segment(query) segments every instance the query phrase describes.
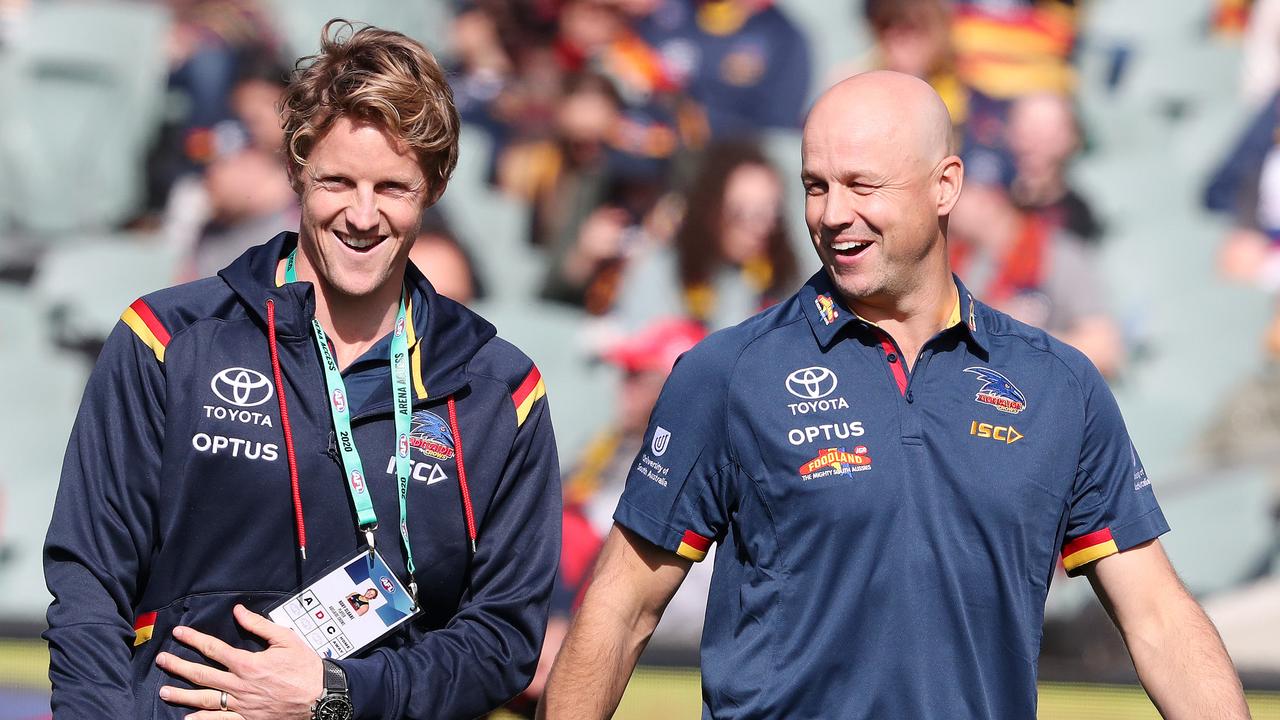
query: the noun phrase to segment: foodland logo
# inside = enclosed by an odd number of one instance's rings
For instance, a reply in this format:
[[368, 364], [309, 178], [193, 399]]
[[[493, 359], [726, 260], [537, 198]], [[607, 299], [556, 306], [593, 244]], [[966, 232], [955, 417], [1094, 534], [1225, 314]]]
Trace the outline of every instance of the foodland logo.
[[834, 474], [845, 474], [864, 471], [870, 469], [871, 463], [867, 447], [863, 445], [858, 445], [850, 452], [840, 448], [828, 448], [820, 450], [816, 457], [800, 466], [798, 470], [801, 476], [810, 479], [821, 471], [830, 470], [823, 475]]
[[210, 387], [216, 396], [223, 401], [239, 407], [254, 407], [265, 403], [273, 397], [274, 391], [272, 384], [263, 374], [249, 368], [233, 367], [224, 369], [213, 376]]
[[826, 397], [835, 391], [837, 384], [836, 374], [828, 368], [817, 366], [796, 370], [788, 375], [785, 382], [786, 388], [792, 395], [803, 400], [816, 400]]

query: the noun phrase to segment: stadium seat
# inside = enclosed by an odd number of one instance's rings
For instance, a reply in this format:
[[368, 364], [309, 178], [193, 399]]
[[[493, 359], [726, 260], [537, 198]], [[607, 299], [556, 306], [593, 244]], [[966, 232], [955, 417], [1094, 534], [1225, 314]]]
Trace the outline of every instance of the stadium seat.
[[461, 241], [470, 251], [490, 302], [522, 304], [535, 296], [545, 273], [545, 259], [539, 249], [531, 246], [527, 240], [531, 209], [523, 204], [501, 194], [489, 186], [487, 176], [492, 144], [487, 134], [475, 127], [464, 125], [461, 136], [458, 165], [440, 204]]
[[544, 377], [555, 427], [556, 437], [562, 465], [571, 463], [591, 437], [604, 425], [611, 421], [614, 409], [617, 372], [612, 366], [593, 361], [588, 342], [588, 318], [582, 313], [567, 307], [539, 301], [518, 303], [484, 301], [474, 308], [496, 326], [499, 335], [514, 344], [534, 360]]
[[169, 18], [162, 5], [121, 1], [85, 2], [33, 2], [24, 31], [18, 36], [6, 61], [5, 111], [0, 114], [0, 165], [10, 177], [8, 190], [0, 196], [0, 215], [8, 215], [19, 229], [44, 237], [74, 237], [74, 232], [115, 226], [130, 217], [139, 207], [143, 192], [143, 157], [159, 121], [165, 80], [164, 40]]
[[0, 593], [0, 617], [11, 623], [42, 623], [49, 598], [42, 585], [41, 548], [51, 513], [63, 453], [89, 369], [82, 359], [59, 350], [52, 342], [49, 324], [42, 317], [30, 290], [0, 283], [0, 376], [10, 379], [5, 384], [5, 402], [14, 412], [0, 413], [0, 455], [6, 459], [0, 470], [0, 493], [4, 493], [1, 541], [8, 545], [9, 561], [0, 564], [0, 587], [29, 589], [23, 592]]
[[[81, 242], [60, 244], [40, 260], [32, 285], [36, 309], [50, 325], [58, 342], [68, 346], [88, 349], [103, 341], [112, 329], [124, 308], [141, 295], [171, 284], [176, 274], [177, 258], [173, 250], [163, 245], [157, 237], [132, 234], [80, 237]], [[94, 282], [84, 282], [84, 278], [92, 278]]]
[[394, 0], [310, 0], [306, 2], [293, 2], [289, 0], [269, 0], [268, 6], [285, 41], [286, 48], [293, 56], [306, 56], [318, 52], [321, 29], [330, 19], [341, 18], [401, 32], [424, 43], [435, 52], [439, 52], [445, 38], [449, 14], [448, 4], [437, 2], [398, 2]]

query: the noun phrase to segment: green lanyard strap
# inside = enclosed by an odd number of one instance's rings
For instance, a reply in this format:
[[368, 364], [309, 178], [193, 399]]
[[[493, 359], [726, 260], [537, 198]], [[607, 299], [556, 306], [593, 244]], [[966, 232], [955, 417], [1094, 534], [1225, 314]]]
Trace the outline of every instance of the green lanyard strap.
[[[349, 403], [343, 379], [326, 334], [318, 321], [313, 318], [312, 323], [314, 337], [323, 361], [329, 405], [347, 483], [356, 512], [358, 529], [363, 531], [371, 551], [374, 546], [374, 532], [378, 524], [362, 463], [351, 426]], [[390, 358], [395, 430], [396, 434], [395, 461], [398, 491], [401, 538], [405, 549], [410, 591], [416, 607], [417, 585], [414, 576], [416, 570], [409, 538], [407, 519], [407, 496], [411, 471], [409, 438], [412, 413], [409, 386], [406, 297], [407, 290], [402, 293], [390, 346]], [[284, 279], [286, 283], [296, 282], [296, 249], [287, 257]]]

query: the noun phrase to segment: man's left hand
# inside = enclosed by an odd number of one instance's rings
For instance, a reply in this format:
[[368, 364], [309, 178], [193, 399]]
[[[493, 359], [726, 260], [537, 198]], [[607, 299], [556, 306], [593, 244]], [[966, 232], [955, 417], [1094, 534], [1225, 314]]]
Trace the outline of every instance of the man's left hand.
[[[200, 711], [187, 716], [195, 720], [227, 720], [233, 718], [248, 720], [283, 718], [310, 719], [312, 705], [323, 693], [323, 667], [321, 658], [292, 630], [238, 605], [234, 609], [235, 618], [243, 628], [267, 641], [269, 647], [259, 652], [237, 649], [216, 638], [187, 627], [179, 626], [172, 631], [175, 638], [228, 670], [221, 670], [199, 663], [187, 661], [168, 653], [160, 653], [155, 661], [160, 668], [195, 685], [197, 689], [184, 689], [166, 685], [160, 688], [160, 698], [171, 704], [187, 706]], [[221, 708], [223, 691], [227, 693], [225, 713]]]

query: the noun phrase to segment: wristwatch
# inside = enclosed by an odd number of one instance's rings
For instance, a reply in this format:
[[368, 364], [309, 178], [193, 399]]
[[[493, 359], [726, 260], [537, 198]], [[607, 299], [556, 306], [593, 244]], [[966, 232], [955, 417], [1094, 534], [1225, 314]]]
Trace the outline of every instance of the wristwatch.
[[329, 659], [323, 659], [324, 672], [323, 677], [324, 692], [311, 707], [312, 720], [351, 720], [353, 716], [353, 707], [350, 700], [346, 673], [337, 663]]

